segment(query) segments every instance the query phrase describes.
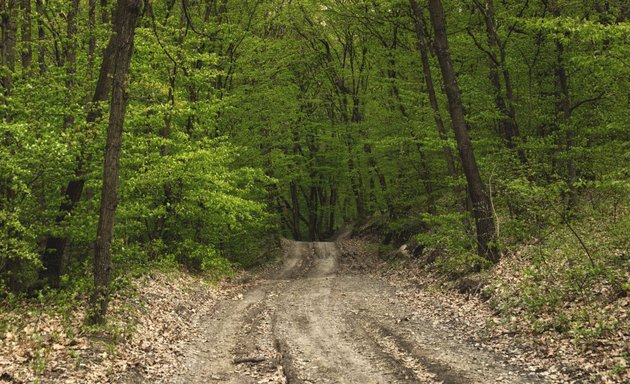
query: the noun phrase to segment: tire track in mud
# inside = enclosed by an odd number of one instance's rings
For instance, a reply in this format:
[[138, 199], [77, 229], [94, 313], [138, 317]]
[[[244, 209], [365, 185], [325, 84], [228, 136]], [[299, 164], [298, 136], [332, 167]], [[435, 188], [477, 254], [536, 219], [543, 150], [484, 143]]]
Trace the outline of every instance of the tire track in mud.
[[[416, 344], [407, 336], [392, 330], [390, 326], [386, 325], [375, 319], [368, 316], [360, 317], [352, 315], [348, 322], [351, 324], [370, 340], [373, 344], [392, 360], [396, 361], [399, 366], [407, 368], [408, 372], [413, 372], [414, 380], [408, 381], [414, 383], [423, 382], [434, 383], [432, 382], [457, 384], [478, 383], [486, 383], [495, 381], [490, 377], [481, 377], [475, 372], [471, 372], [447, 360], [441, 360], [436, 352], [426, 348], [426, 343]], [[415, 332], [410, 333], [415, 337]]]
[[172, 378], [166, 382], [178, 384], [199, 383], [214, 383], [243, 384], [255, 383], [255, 379], [246, 377], [234, 370], [231, 363], [233, 350], [237, 344], [232, 342], [244, 324], [248, 323], [247, 315], [252, 313], [265, 298], [266, 292], [258, 287], [244, 295], [242, 300], [233, 300], [225, 301], [217, 305], [213, 317], [209, 319], [201, 334], [197, 336], [197, 340], [192, 345], [188, 346], [188, 352], [184, 357], [184, 371], [180, 376]]
[[[260, 281], [240, 298], [226, 300], [218, 305], [197, 340], [192, 344], [184, 357], [185, 373], [164, 382], [181, 384], [208, 383], [340, 383], [400, 384], [405, 383], [534, 383], [538, 381], [509, 366], [496, 356], [482, 352], [463, 342], [457, 341], [444, 331], [437, 329], [419, 316], [410, 315], [411, 310], [398, 300], [392, 287], [383, 281], [364, 275], [340, 275], [339, 270], [341, 253], [336, 244], [286, 241], [283, 269]], [[236, 358], [258, 358], [259, 361], [234, 364]]]

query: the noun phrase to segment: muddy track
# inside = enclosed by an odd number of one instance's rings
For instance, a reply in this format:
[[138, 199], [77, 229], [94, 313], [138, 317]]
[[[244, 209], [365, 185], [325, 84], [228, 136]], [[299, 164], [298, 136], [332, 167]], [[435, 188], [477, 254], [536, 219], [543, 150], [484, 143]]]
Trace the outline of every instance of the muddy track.
[[203, 329], [183, 357], [185, 372], [166, 381], [170, 383], [253, 383], [272, 382], [303, 383], [535, 383], [539, 381], [506, 364], [500, 357], [483, 352], [437, 329], [398, 300], [393, 289], [386, 282], [364, 275], [341, 275], [338, 270], [342, 254], [334, 243], [286, 242], [283, 268], [261, 280], [242, 296], [220, 303], [215, 309], [215, 315], [205, 322]]

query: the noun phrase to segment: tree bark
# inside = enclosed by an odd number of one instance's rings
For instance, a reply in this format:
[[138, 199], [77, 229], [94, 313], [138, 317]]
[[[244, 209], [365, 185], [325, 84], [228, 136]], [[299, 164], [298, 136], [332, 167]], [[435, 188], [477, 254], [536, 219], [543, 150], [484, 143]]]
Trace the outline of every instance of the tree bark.
[[31, 13], [32, 9], [31, 4], [31, 0], [21, 0], [21, 7], [23, 19], [22, 18], [21, 33], [22, 48], [21, 51], [21, 58], [22, 66], [25, 76], [30, 73], [32, 61], [32, 26]]
[[292, 232], [294, 240], [301, 240], [302, 238], [300, 227], [300, 206], [299, 202], [298, 189], [297, 185], [295, 181], [291, 181], [290, 184], [291, 206], [292, 222]]
[[[15, 68], [15, 52], [17, 25], [16, 23], [17, 13], [17, 7], [16, 0], [0, 0], [0, 21], [1, 33], [0, 44], [1, 60], [0, 73], [2, 73], [0, 80], [0, 98], [3, 103], [7, 103], [6, 99], [11, 93], [13, 79], [13, 75]], [[22, 266], [21, 259], [16, 255], [0, 255], [0, 263], [6, 259], [6, 271], [8, 271], [8, 279], [7, 284], [10, 290], [14, 292], [18, 292], [22, 289], [21, 272]], [[10, 177], [0, 178], [0, 201], [5, 200], [5, 206], [0, 208], [10, 212], [15, 201], [15, 193], [14, 184]], [[8, 122], [12, 119], [10, 113], [0, 114], [0, 120], [3, 122]], [[10, 238], [19, 236], [9, 225], [7, 228], [7, 237]], [[7, 136], [3, 138], [3, 144], [7, 140]], [[0, 222], [0, 226], [4, 227], [4, 222]]]
[[2, 75], [0, 79], [5, 98], [10, 94], [13, 82], [13, 73], [15, 69], [15, 51], [17, 28], [17, 0], [8, 0], [8, 2], [2, 0], [0, 10], [2, 36], [0, 41], [1, 45], [1, 53]]
[[518, 147], [516, 142], [520, 134], [518, 125], [516, 119], [515, 103], [510, 73], [506, 63], [506, 57], [505, 44], [498, 35], [493, 0], [485, 0], [483, 4], [476, 1], [477, 6], [483, 17], [486, 31], [486, 35], [489, 49], [486, 52], [489, 57], [489, 79], [494, 89], [495, 95], [495, 105], [501, 114], [501, 118], [499, 123], [501, 132], [507, 144], [508, 148], [517, 150], [519, 160], [523, 163], [527, 162], [524, 151]]
[[465, 114], [460, 91], [451, 59], [449, 50], [444, 12], [441, 0], [429, 0], [429, 9], [435, 34], [435, 41], [436, 53], [440, 66], [447, 96], [451, 121], [468, 186], [469, 194], [473, 204], [473, 214], [476, 222], [478, 251], [479, 255], [495, 263], [499, 258], [499, 252], [496, 245], [496, 229], [489, 198], [483, 185], [474, 154], [465, 119]]
[[437, 99], [429, 59], [429, 46], [424, 29], [422, 12], [416, 0], [410, 0], [410, 4], [415, 16], [415, 28], [417, 40], [417, 48], [420, 52], [423, 71], [427, 94], [440, 139], [444, 142], [443, 151], [447, 164], [449, 176], [457, 179], [457, 172], [455, 164], [454, 157], [448, 144], [448, 138], [447, 131], [442, 118]]
[[[87, 113], [86, 122], [88, 126], [94, 125], [103, 114], [98, 104], [108, 98], [112, 85], [112, 75], [115, 63], [114, 56], [114, 50], [117, 43], [116, 31], [112, 36], [103, 54], [103, 58], [94, 94]], [[67, 236], [49, 236], [46, 240], [44, 251], [42, 255], [42, 261], [43, 269], [40, 275], [53, 288], [59, 287], [60, 279], [63, 268], [63, 260], [68, 240]], [[86, 160], [81, 153], [77, 160], [73, 179], [69, 181], [63, 193], [63, 199], [58, 214], [55, 219], [55, 224], [61, 224], [78, 203], [82, 195], [85, 182], [85, 166]]]
[[[449, 141], [446, 127], [443, 121], [437, 98], [429, 59], [430, 55], [429, 47], [430, 43], [425, 30], [425, 26], [422, 11], [416, 0], [410, 0], [410, 4], [415, 18], [415, 29], [417, 41], [417, 48], [420, 52], [421, 56], [421, 60], [427, 95], [429, 99], [429, 103], [432, 111], [438, 134], [443, 143], [442, 149], [447, 166], [447, 171], [452, 180], [456, 181], [461, 175], [448, 142]], [[462, 187], [458, 184], [453, 186], [453, 193], [456, 200], [465, 211], [469, 211], [468, 199]], [[471, 231], [472, 227], [467, 215], [465, 215], [462, 222], [467, 231]]]
[[127, 103], [127, 80], [133, 49], [136, 25], [142, 9], [143, 0], [119, 0], [116, 8], [113, 27], [114, 31], [110, 41], [114, 41], [112, 54], [114, 63], [112, 94], [106, 146], [99, 219], [95, 246], [94, 263], [94, 291], [91, 302], [92, 306], [89, 316], [90, 323], [99, 324], [104, 323], [109, 300], [109, 286], [111, 281], [112, 265], [112, 244], [118, 195], [120, 157], [123, 132], [123, 127]]
[[39, 70], [40, 75], [44, 75], [47, 69], [45, 57], [46, 53], [46, 41], [45, 43], [46, 35], [43, 22], [44, 14], [44, 5], [43, 0], [36, 0], [37, 26], [37, 37], [38, 41], [37, 52], [37, 59]]
[[[72, 0], [71, 6], [67, 15], [67, 27], [65, 52], [66, 70], [66, 89], [68, 92], [68, 98], [71, 100], [73, 96], [73, 89], [75, 88], [75, 84], [77, 51], [75, 39], [76, 39], [77, 27], [77, 23], [76, 18], [79, 11], [79, 0]], [[70, 113], [64, 117], [64, 129], [67, 129], [74, 125], [75, 121], [74, 115]]]
[[109, 7], [109, 0], [100, 0], [101, 21], [102, 24], [109, 24], [110, 22], [111, 13]]
[[88, 51], [87, 74], [88, 80], [92, 81], [94, 74], [94, 67], [96, 47], [96, 0], [89, 0], [88, 5]]
[[[574, 161], [570, 153], [576, 133], [574, 128], [570, 124], [573, 109], [572, 104], [569, 85], [569, 76], [566, 69], [564, 53], [565, 49], [564, 44], [560, 41], [556, 39], [556, 68], [555, 73], [557, 80], [558, 89], [557, 90], [558, 102], [557, 106], [561, 124], [567, 125], [565, 136], [564, 151], [567, 159], [565, 164], [566, 168], [566, 180], [568, 188], [566, 211], [573, 209], [577, 203], [577, 189], [575, 185], [577, 178], [577, 173]], [[552, 9], [553, 16], [557, 18], [561, 17], [560, 7], [554, 3]]]

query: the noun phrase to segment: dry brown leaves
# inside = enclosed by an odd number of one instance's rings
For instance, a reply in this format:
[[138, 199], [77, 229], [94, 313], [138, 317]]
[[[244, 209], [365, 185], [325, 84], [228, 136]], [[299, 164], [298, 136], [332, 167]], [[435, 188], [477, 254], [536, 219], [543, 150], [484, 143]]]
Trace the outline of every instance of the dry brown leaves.
[[136, 382], [142, 379], [152, 382], [179, 369], [181, 351], [177, 349], [177, 342], [193, 337], [190, 331], [210, 312], [217, 301], [241, 289], [241, 285], [224, 283], [216, 287], [211, 286], [201, 278], [179, 273], [153, 273], [133, 282], [135, 294], [114, 297], [111, 303], [108, 325], [104, 329], [90, 330], [83, 326], [85, 308], [76, 308], [61, 314], [50, 314], [32, 305], [0, 315], [7, 326], [7, 330], [0, 340], [0, 382], [23, 383], [39, 382], [44, 383], [99, 383]]

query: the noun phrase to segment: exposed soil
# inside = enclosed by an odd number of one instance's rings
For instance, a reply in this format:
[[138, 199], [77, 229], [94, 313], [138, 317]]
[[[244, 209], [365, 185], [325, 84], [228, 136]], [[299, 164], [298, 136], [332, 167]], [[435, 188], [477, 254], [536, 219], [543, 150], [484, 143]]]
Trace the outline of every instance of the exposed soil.
[[345, 260], [336, 244], [323, 242], [311, 243], [286, 241], [283, 267], [267, 273], [246, 292], [219, 302], [204, 323], [200, 324], [193, 341], [177, 347], [183, 351], [183, 372], [163, 381], [169, 383], [416, 383], [543, 383], [541, 378], [509, 364], [505, 357], [482, 350], [435, 325], [399, 298], [394, 288], [382, 279], [361, 273], [347, 273], [343, 264], [354, 260]]

